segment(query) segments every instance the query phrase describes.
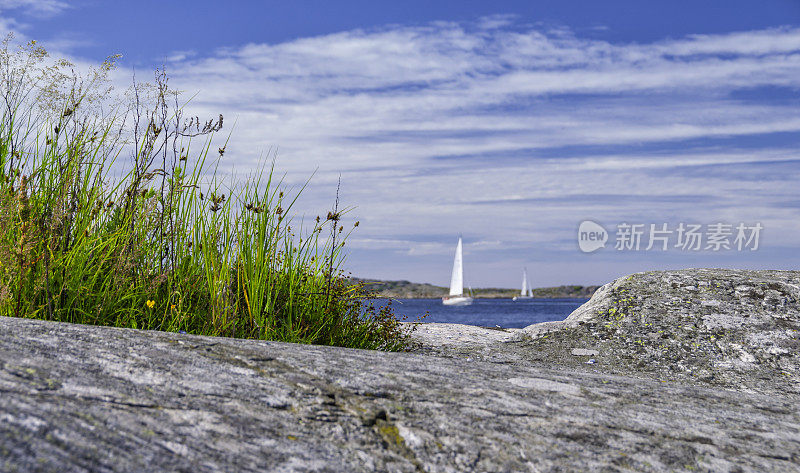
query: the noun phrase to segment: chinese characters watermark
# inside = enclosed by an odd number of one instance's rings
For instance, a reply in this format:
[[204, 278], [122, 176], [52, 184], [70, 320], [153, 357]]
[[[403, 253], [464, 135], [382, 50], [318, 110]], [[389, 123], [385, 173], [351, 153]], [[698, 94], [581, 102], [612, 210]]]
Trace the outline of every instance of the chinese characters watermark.
[[[750, 224], [742, 223], [736, 225], [719, 222], [705, 225], [680, 222], [671, 226], [667, 223], [654, 224], [632, 223], [625, 222], [616, 225], [616, 232], [614, 236], [614, 249], [618, 251], [667, 251], [671, 249], [682, 251], [756, 251], [759, 247], [759, 240], [763, 226], [759, 223]], [[595, 222], [588, 220], [580, 223], [578, 230], [578, 247], [584, 252], [592, 252], [605, 247], [610, 238], [605, 228]]]

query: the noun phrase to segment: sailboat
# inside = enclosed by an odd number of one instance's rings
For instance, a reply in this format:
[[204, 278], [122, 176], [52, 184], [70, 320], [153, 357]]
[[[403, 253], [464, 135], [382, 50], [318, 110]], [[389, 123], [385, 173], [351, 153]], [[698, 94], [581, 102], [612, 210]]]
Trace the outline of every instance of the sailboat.
[[[529, 299], [533, 298], [531, 289], [530, 284], [527, 278], [527, 271], [524, 267], [523, 274], [522, 285], [520, 295], [512, 298], [513, 301]], [[527, 289], [527, 295], [526, 292], [526, 287]]]
[[468, 295], [465, 295], [463, 289], [463, 272], [462, 249], [462, 239], [459, 237], [456, 249], [451, 279], [450, 290], [449, 295], [442, 298], [444, 305], [457, 306], [464, 306], [472, 304], [473, 298]]

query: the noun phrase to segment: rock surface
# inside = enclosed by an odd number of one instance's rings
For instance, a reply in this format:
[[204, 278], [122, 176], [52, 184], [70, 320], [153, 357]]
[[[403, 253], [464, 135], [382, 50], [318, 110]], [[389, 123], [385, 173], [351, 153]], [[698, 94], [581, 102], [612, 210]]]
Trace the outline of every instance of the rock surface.
[[[791, 292], [797, 273], [725, 274], [732, 291], [713, 273], [674, 272], [639, 275], [607, 285], [588, 306], [557, 327], [504, 331], [442, 326], [419, 327], [420, 353], [389, 353], [84, 326], [0, 317], [0, 471], [343, 471], [453, 472], [472, 471], [665, 471], [796, 472], [800, 463], [800, 410], [796, 390], [795, 351], [767, 359], [771, 347], [786, 348], [794, 338], [772, 333], [796, 322], [796, 293]], [[780, 397], [767, 380], [755, 381], [752, 369], [724, 363], [735, 355], [722, 348], [720, 370], [745, 380], [743, 389], [725, 389], [691, 375], [674, 363], [648, 371], [629, 361], [637, 352], [621, 340], [637, 327], [666, 327], [651, 314], [684, 314], [664, 308], [662, 301], [684, 294], [684, 283], [702, 275], [711, 287], [684, 305], [702, 327], [707, 306], [724, 315], [729, 308], [756, 306], [746, 318], [759, 324], [726, 326], [732, 335], [720, 334], [722, 346], [736, 342], [756, 360], [758, 376], [785, 377]], [[738, 285], [764, 291], [766, 303], [736, 295]], [[617, 320], [597, 312], [622, 304], [633, 309]], [[625, 289], [651, 290], [631, 304]], [[711, 328], [686, 330], [691, 336], [719, 326], [711, 322]], [[654, 281], [674, 281], [677, 285], [653, 286]], [[790, 376], [769, 372], [771, 366]], [[662, 373], [684, 373], [663, 379]], [[690, 343], [687, 335], [675, 343]], [[684, 333], [674, 326], [667, 333]]]
[[418, 328], [421, 351], [434, 354], [524, 365], [539, 364], [600, 372], [674, 380], [695, 384], [779, 395], [800, 394], [800, 271], [751, 271], [707, 269], [688, 270], [639, 273], [619, 279], [600, 288], [589, 301], [571, 314], [565, 321], [535, 324], [520, 330], [508, 330], [502, 341], [496, 333], [483, 344], [446, 344], [437, 339], [426, 340], [426, 327]]

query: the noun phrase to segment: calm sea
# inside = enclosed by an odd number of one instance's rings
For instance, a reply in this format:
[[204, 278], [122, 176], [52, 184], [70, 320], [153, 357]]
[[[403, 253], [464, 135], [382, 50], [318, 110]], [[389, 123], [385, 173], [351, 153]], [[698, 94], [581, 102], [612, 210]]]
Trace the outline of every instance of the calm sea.
[[534, 323], [549, 321], [558, 321], [563, 320], [574, 310], [589, 299], [564, 298], [560, 299], [534, 299], [515, 301], [508, 299], [475, 299], [472, 305], [460, 307], [444, 306], [440, 298], [435, 299], [402, 299], [396, 300], [391, 304], [397, 316], [407, 315], [406, 321], [413, 321], [427, 311], [431, 314], [422, 321], [431, 322], [454, 323], [492, 327], [497, 326], [504, 328], [522, 328]]

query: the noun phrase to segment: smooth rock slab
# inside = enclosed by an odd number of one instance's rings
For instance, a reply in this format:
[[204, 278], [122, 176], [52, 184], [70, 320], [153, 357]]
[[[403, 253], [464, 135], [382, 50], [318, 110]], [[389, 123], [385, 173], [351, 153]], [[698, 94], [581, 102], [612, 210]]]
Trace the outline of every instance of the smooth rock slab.
[[553, 365], [569, 366], [581, 361], [566, 355], [570, 347], [590, 347], [597, 350], [595, 367], [608, 373], [643, 375], [659, 379], [667, 379], [779, 395], [800, 395], [800, 271], [703, 269], [639, 272], [600, 287], [588, 302], [576, 310], [563, 322], [548, 325], [546, 333], [536, 324], [516, 332], [532, 340], [520, 349], [522, 360], [536, 360]]
[[800, 456], [800, 416], [797, 399], [690, 386], [636, 378], [424, 356], [95, 327], [0, 317], [0, 471], [186, 471], [452, 472], [573, 471], [796, 471]]
[[665, 380], [714, 388], [725, 388], [779, 396], [800, 396], [800, 271], [705, 269], [686, 269], [637, 273], [616, 280], [599, 288], [589, 301], [574, 311], [566, 320], [534, 324], [522, 329], [491, 330], [473, 327], [469, 339], [484, 339], [482, 344], [472, 342], [458, 335], [461, 330], [457, 324], [446, 324], [431, 330], [421, 324], [413, 335], [420, 346], [415, 352], [434, 355], [524, 366], [539, 366]]

